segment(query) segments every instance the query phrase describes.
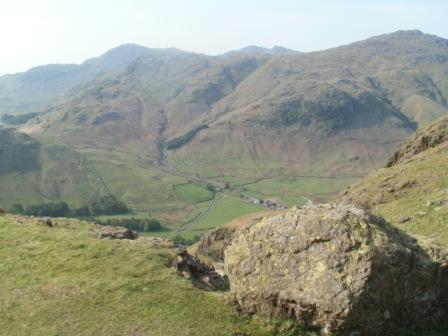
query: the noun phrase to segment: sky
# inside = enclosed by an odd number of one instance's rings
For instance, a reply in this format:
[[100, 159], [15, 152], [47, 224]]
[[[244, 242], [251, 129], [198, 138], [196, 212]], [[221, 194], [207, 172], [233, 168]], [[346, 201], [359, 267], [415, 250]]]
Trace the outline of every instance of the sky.
[[251, 45], [270, 47], [278, 45], [305, 52], [324, 49], [364, 39], [368, 37], [403, 29], [418, 29], [424, 32], [448, 38], [448, 0], [320, 0], [309, 1], [293, 0], [69, 0], [0, 0], [0, 74], [22, 72], [34, 66], [52, 63], [80, 63], [88, 58], [97, 56], [112, 48], [125, 43], [134, 43], [154, 48], [175, 47], [185, 50], [213, 55]]

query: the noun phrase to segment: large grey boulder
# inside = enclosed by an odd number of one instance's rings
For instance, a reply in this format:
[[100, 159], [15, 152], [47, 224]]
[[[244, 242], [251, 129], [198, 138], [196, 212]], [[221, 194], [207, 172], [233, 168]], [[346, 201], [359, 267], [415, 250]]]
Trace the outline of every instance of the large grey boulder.
[[406, 329], [440, 324], [448, 322], [448, 259], [446, 251], [437, 247], [425, 248], [418, 244], [417, 240], [393, 228], [383, 219], [369, 214], [351, 205], [310, 205], [301, 209], [294, 209], [286, 214], [274, 216], [242, 230], [225, 252], [225, 269], [230, 281], [231, 295], [243, 312], [292, 317], [302, 323], [319, 328], [327, 335], [395, 335]]

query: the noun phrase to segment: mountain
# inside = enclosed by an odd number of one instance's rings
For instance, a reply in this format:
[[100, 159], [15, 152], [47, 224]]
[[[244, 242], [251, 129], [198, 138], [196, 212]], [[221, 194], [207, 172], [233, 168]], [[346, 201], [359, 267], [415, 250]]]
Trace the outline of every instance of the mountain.
[[344, 201], [370, 208], [373, 212], [382, 216], [397, 226], [410, 233], [417, 236], [425, 236], [431, 238], [434, 242], [448, 247], [448, 178], [446, 168], [448, 164], [448, 117], [444, 117], [436, 122], [420, 130], [406, 141], [390, 159], [386, 166], [371, 173], [358, 183], [351, 186], [341, 195]]
[[[214, 104], [234, 91], [237, 86], [262, 64], [267, 61], [268, 56], [254, 56], [236, 55], [225, 57], [214, 57], [184, 52], [161, 51], [140, 58], [129, 65], [124, 71], [117, 73], [106, 73], [83, 85], [78, 86], [65, 100], [49, 109], [40, 117], [34, 120], [40, 134], [47, 136], [57, 137], [73, 145], [104, 146], [134, 144], [144, 145], [149, 153], [154, 156], [161, 155], [160, 149], [166, 138], [170, 138], [188, 131], [200, 124], [209, 114]], [[33, 128], [33, 122], [26, 126]]]
[[[361, 175], [380, 165], [418, 125], [423, 125], [447, 113], [447, 77], [444, 69], [447, 59], [448, 41], [416, 31], [402, 31], [324, 51], [305, 54], [248, 56], [236, 54], [214, 57], [185, 53], [142, 57], [120, 73], [101, 77], [79, 88], [64, 101], [48, 110], [38, 125], [42, 133], [54, 134], [72, 144], [89, 143], [99, 147], [103, 144], [144, 143], [152, 154], [164, 147], [166, 143], [190, 132], [198, 133], [175, 151], [167, 154], [174, 160], [188, 160], [199, 157], [209, 157], [216, 161], [234, 161], [238, 165], [227, 169], [225, 173], [243, 177], [272, 177], [280, 174], [334, 176]], [[244, 160], [250, 171], [243, 174], [239, 160]], [[218, 174], [218, 167], [209, 167]], [[209, 126], [196, 132], [203, 125]]]
[[300, 52], [290, 49], [279, 46], [275, 46], [271, 48], [266, 48], [258, 46], [249, 46], [236, 50], [231, 51], [223, 55], [237, 53], [249, 55], [258, 55], [262, 54], [277, 55], [282, 55], [299, 53]]
[[90, 59], [79, 65], [75, 64], [50, 64], [33, 68], [25, 72], [11, 75], [5, 75], [0, 77], [0, 114], [6, 113], [13, 114], [34, 112], [38, 112], [47, 106], [53, 103], [78, 84], [92, 79], [97, 75], [105, 71], [112, 70], [119, 70], [124, 68], [131, 62], [141, 56], [152, 53], [150, 49], [136, 45], [129, 44], [117, 47], [96, 58]]

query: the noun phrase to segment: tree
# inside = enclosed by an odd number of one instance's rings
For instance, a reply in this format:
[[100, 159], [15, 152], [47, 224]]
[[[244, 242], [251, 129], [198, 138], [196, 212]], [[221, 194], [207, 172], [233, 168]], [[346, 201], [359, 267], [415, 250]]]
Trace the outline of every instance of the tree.
[[14, 203], [10, 209], [10, 212], [13, 214], [22, 214], [26, 211], [25, 210], [22, 204], [16, 203], [15, 205]]
[[77, 208], [73, 210], [74, 216], [79, 217], [87, 217], [91, 215], [89, 208], [86, 206], [81, 206], [83, 207]]
[[130, 211], [128, 207], [121, 201], [117, 199], [112, 195], [106, 195], [101, 198], [97, 201], [91, 203], [88, 205], [91, 214], [96, 215], [104, 214], [108, 215], [119, 214], [124, 214]]

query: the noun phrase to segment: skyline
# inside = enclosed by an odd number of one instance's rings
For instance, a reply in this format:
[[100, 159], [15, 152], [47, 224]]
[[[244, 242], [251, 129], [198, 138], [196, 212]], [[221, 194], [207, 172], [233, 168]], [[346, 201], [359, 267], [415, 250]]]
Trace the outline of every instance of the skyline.
[[342, 6], [328, 0], [315, 1], [311, 4], [304, 1], [285, 0], [276, 2], [248, 0], [242, 4], [235, 0], [224, 3], [214, 1], [194, 0], [183, 2], [179, 0], [161, 1], [130, 0], [127, 4], [117, 1], [98, 0], [93, 3], [86, 0], [81, 0], [75, 3], [66, 1], [43, 0], [38, 3], [28, 0], [18, 0], [0, 6], [0, 39], [3, 51], [0, 55], [0, 75], [25, 71], [35, 66], [56, 63], [80, 63], [89, 58], [98, 56], [109, 50], [122, 44], [133, 43], [152, 48], [175, 47], [186, 51], [216, 55], [250, 45], [256, 45], [269, 48], [276, 45], [304, 52], [327, 49], [375, 36], [400, 30], [417, 29], [429, 34], [448, 37], [448, 28], [444, 23], [448, 8], [448, 2], [430, 0], [425, 2], [404, 0], [387, 1], [383, 0], [358, 2], [353, 0], [346, 1]]

